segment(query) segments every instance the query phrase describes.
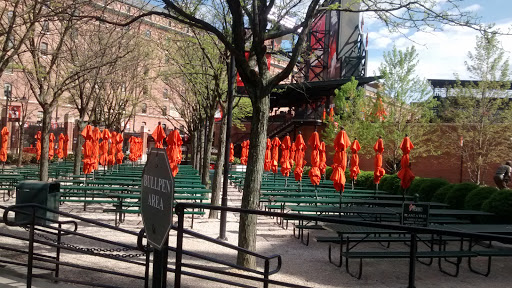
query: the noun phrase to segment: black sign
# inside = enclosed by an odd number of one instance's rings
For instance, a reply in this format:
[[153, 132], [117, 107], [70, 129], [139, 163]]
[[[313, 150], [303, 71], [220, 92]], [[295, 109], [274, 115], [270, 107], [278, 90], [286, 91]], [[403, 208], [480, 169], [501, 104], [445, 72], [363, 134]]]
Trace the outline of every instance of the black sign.
[[404, 203], [402, 211], [402, 225], [422, 226], [424, 227], [428, 226], [429, 220], [429, 204], [420, 204], [412, 202], [410, 203]]
[[142, 218], [148, 241], [155, 248], [160, 249], [168, 236], [169, 231], [172, 224], [172, 216], [174, 185], [174, 180], [171, 171], [167, 155], [164, 149], [151, 148], [147, 161], [142, 174], [141, 207]]

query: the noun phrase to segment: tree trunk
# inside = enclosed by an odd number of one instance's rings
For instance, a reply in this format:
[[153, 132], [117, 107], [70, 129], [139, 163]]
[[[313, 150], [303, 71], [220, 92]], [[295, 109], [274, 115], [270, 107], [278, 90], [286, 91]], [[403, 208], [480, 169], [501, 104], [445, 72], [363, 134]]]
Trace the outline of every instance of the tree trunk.
[[[215, 169], [212, 184], [212, 189], [211, 204], [218, 206], [220, 205], [220, 197], [222, 185], [223, 172], [223, 167], [225, 159], [225, 145], [226, 141], [227, 121], [227, 113], [224, 113], [220, 125], [220, 132], [218, 137], [220, 137], [217, 160], [215, 165]], [[210, 210], [209, 214], [209, 218], [217, 219], [219, 211], [217, 210]]]
[[48, 175], [49, 161], [48, 157], [49, 153], [49, 134], [51, 118], [52, 111], [46, 107], [43, 107], [43, 113], [41, 133], [41, 155], [39, 167], [40, 167], [39, 176], [39, 181], [48, 181]]
[[73, 173], [78, 176], [81, 172], [82, 148], [81, 150], [84, 140], [80, 133], [81, 133], [85, 126], [84, 124], [83, 118], [78, 120], [76, 126], [75, 126], [78, 131], [77, 142], [75, 146], [74, 147], [74, 152], [73, 150], [74, 156], [74, 169]]
[[196, 152], [197, 146], [197, 134], [194, 130], [191, 134], [191, 149], [189, 153], [190, 153], [192, 167], [195, 169], [197, 169], [197, 156]]
[[19, 126], [19, 132], [18, 151], [19, 151], [18, 154], [17, 167], [20, 167], [22, 163], [23, 151], [23, 146], [24, 128], [24, 122], [21, 122]]
[[204, 154], [202, 169], [203, 170], [202, 177], [202, 184], [208, 186], [210, 172], [209, 174], [210, 166], [211, 154], [213, 138], [214, 128], [214, 113], [212, 113], [208, 120], [208, 122], [206, 126]]
[[[264, 157], [266, 148], [267, 130], [268, 116], [270, 103], [269, 92], [262, 91], [252, 91], [253, 99], [252, 103], [253, 107], [253, 114], [251, 123], [250, 144], [247, 169], [245, 178], [241, 208], [246, 209], [257, 209], [260, 195], [260, 191], [264, 162]], [[238, 245], [243, 248], [253, 251], [256, 251], [257, 215], [248, 215], [241, 212], [240, 219]], [[237, 254], [237, 264], [245, 267], [256, 268], [256, 262], [254, 257], [241, 252]]]
[[200, 177], [202, 180], [202, 176], [203, 170], [201, 166], [201, 165], [203, 161], [204, 153], [204, 130], [206, 129], [204, 125], [203, 127], [202, 126], [198, 131], [197, 138], [198, 142], [197, 157], [197, 168], [199, 172]]

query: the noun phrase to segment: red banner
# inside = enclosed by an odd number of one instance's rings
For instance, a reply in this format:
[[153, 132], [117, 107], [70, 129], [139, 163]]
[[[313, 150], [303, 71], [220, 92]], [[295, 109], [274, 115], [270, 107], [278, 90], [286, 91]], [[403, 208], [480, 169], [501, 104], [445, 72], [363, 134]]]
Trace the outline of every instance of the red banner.
[[13, 122], [18, 122], [20, 118], [21, 112], [21, 106], [16, 106], [10, 105], [8, 111], [8, 121]]

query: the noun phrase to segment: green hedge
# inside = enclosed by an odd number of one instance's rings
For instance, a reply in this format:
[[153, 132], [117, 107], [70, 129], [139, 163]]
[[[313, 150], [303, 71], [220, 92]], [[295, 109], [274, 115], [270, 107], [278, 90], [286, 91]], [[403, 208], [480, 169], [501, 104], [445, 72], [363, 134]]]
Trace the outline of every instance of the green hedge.
[[311, 171], [311, 166], [304, 166], [303, 169], [303, 177], [310, 177], [308, 176], [309, 174], [310, 169]]
[[391, 175], [384, 175], [387, 176], [383, 184], [381, 178], [381, 182], [379, 185], [379, 190], [385, 191], [394, 194], [399, 194], [401, 193], [400, 186], [400, 180], [395, 173]]
[[456, 187], [457, 184], [451, 184], [444, 186], [434, 193], [433, 198], [432, 196], [431, 202], [447, 203], [445, 201], [446, 197], [451, 191], [452, 189]]
[[330, 179], [331, 176], [333, 171], [333, 168], [329, 166], [327, 166], [326, 169], [326, 174], [325, 172], [326, 176], [326, 179]]
[[494, 187], [490, 187], [486, 186], [488, 187], [480, 187], [474, 190], [466, 197], [464, 205], [464, 208], [468, 210], [476, 210], [478, 211], [482, 209], [482, 206], [485, 201], [489, 199], [492, 195], [498, 191], [498, 189]]
[[508, 189], [503, 189], [505, 190], [500, 190], [496, 192], [487, 200], [483, 203], [482, 208], [483, 211], [493, 213], [497, 216], [494, 217], [495, 224], [496, 223], [512, 224], [512, 190]]
[[412, 195], [419, 194], [419, 189], [420, 191], [421, 186], [429, 180], [429, 178], [427, 178], [415, 177], [415, 178], [412, 182], [408, 190], [407, 191], [407, 195]]
[[374, 188], [371, 188], [373, 184], [373, 171], [361, 171], [361, 172], [358, 176], [357, 180], [356, 181], [356, 186], [365, 187], [363, 188], [372, 189]]
[[464, 209], [465, 200], [466, 198], [469, 194], [471, 192], [479, 187], [477, 184], [471, 183], [462, 183], [460, 184], [455, 184], [454, 188], [451, 189], [451, 190], [446, 197], [445, 202], [447, 204], [451, 207], [449, 208], [458, 209]]
[[447, 180], [439, 178], [423, 178], [419, 183], [423, 185], [417, 185], [420, 187], [417, 194], [419, 195], [420, 202], [421, 201], [430, 201], [435, 193], [436, 192], [441, 188], [449, 184]]

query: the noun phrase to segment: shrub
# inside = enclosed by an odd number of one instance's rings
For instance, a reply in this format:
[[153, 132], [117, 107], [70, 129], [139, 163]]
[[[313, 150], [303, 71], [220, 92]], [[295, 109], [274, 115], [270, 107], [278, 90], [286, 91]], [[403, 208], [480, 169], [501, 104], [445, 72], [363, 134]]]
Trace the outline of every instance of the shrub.
[[447, 195], [445, 201], [445, 203], [449, 205], [451, 208], [456, 209], [463, 209], [464, 207], [465, 200], [467, 196], [471, 192], [479, 187], [477, 184], [471, 183], [462, 183], [460, 184], [455, 184], [455, 185]]
[[483, 203], [482, 208], [483, 211], [493, 213], [497, 216], [494, 217], [496, 223], [512, 224], [512, 190], [508, 189], [503, 189], [505, 190], [500, 190], [496, 192], [487, 200]]
[[419, 191], [422, 185], [428, 181], [428, 178], [415, 177], [410, 186], [407, 190], [407, 195], [410, 195], [419, 194]]
[[309, 171], [311, 170], [311, 166], [304, 166], [303, 169], [303, 177], [309, 177]]
[[240, 158], [236, 157], [234, 157], [234, 159], [232, 163], [234, 165], [242, 164], [241, 163]]
[[468, 210], [481, 210], [482, 208], [483, 203], [491, 197], [494, 193], [498, 191], [498, 189], [494, 187], [490, 187], [489, 186], [485, 187], [481, 187], [474, 190], [466, 197], [464, 205], [464, 208]]
[[399, 194], [400, 192], [400, 180], [395, 173], [392, 175], [384, 175], [387, 176], [383, 184], [382, 180], [384, 179], [381, 179], [381, 183], [379, 183], [380, 190], [381, 190], [394, 194]]
[[330, 179], [331, 176], [333, 171], [333, 168], [329, 166], [327, 166], [326, 169], [325, 175], [326, 179]]
[[71, 162], [73, 162], [75, 157], [74, 158], [74, 154], [73, 153], [69, 153], [66, 158], [66, 161]]
[[361, 172], [358, 176], [357, 180], [356, 181], [356, 186], [363, 187], [368, 189], [372, 189], [373, 181], [373, 172], [371, 171], [361, 171]]
[[424, 178], [419, 182], [423, 184], [419, 187], [418, 193], [420, 201], [430, 201], [436, 191], [450, 183], [447, 180], [439, 178], [434, 178], [430, 179], [428, 178]]
[[379, 189], [380, 188], [379, 190], [382, 190], [385, 191], [384, 188], [391, 179], [392, 175], [386, 174], [381, 178], [379, 185]]
[[431, 202], [434, 202], [445, 203], [445, 201], [446, 197], [457, 184], [449, 184], [445, 186], [444, 186], [436, 191], [433, 196], [431, 200]]

